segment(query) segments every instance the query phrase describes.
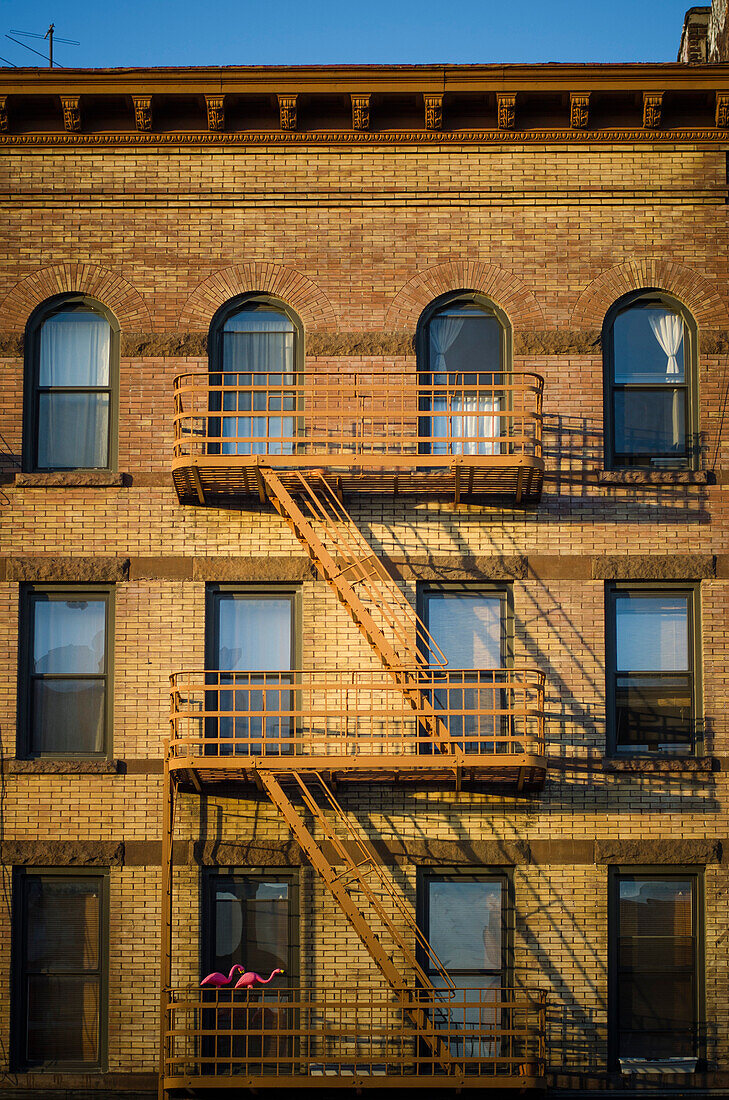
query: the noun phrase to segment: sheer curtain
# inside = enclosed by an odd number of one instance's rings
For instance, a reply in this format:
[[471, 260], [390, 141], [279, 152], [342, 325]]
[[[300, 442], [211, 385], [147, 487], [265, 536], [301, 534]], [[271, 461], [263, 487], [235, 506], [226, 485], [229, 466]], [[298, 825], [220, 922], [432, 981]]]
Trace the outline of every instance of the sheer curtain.
[[[684, 329], [683, 320], [680, 315], [668, 310], [661, 311], [653, 310], [649, 312], [649, 323], [659, 345], [667, 357], [666, 372], [666, 382], [683, 382], [683, 370], [679, 368], [677, 357], [683, 340]], [[673, 444], [676, 448], [680, 446], [682, 436], [681, 414], [679, 393], [676, 389], [673, 394], [672, 411], [672, 426]]]
[[497, 396], [466, 392], [463, 371], [457, 368], [448, 370], [447, 353], [460, 334], [468, 318], [445, 314], [434, 317], [429, 326], [432, 373], [432, 383], [436, 388], [430, 405], [434, 414], [431, 418], [431, 454], [482, 455], [500, 453], [500, 444], [495, 441], [499, 433], [500, 417], [480, 414], [500, 412], [501, 402]]
[[109, 394], [105, 390], [110, 386], [110, 327], [106, 319], [95, 314], [80, 312], [59, 313], [43, 323], [40, 339], [40, 350], [37, 465], [41, 468], [98, 468], [108, 465], [109, 411]]
[[223, 330], [223, 386], [253, 386], [253, 391], [243, 392], [223, 388], [222, 411], [233, 415], [224, 415], [221, 420], [222, 454], [292, 454], [295, 428], [295, 416], [282, 414], [295, 410], [294, 373], [294, 326], [286, 316], [273, 310], [241, 310], [227, 321]]

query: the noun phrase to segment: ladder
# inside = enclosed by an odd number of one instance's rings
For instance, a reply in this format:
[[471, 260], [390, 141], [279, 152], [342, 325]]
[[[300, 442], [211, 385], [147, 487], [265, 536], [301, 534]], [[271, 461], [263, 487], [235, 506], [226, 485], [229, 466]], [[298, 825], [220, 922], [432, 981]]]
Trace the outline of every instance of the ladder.
[[[309, 479], [299, 472], [295, 474], [300, 490], [301, 507], [274, 472], [264, 466], [259, 469], [268, 497], [276, 510], [286, 522], [386, 669], [399, 685], [404, 685], [410, 705], [420, 716], [425, 730], [439, 752], [455, 757], [463, 754], [453, 743], [447, 727], [422, 686], [421, 672], [430, 672], [433, 666], [442, 667], [447, 663], [441, 650], [398, 586], [374, 553], [332, 488], [320, 473]], [[314, 522], [323, 527], [324, 539], [315, 531]]]
[[[292, 771], [284, 776], [266, 770], [264, 763], [256, 766], [261, 785], [284, 819], [347, 920], [391, 988], [396, 993], [423, 1040], [447, 1073], [455, 1067], [448, 1043], [438, 1033], [435, 1023], [417, 1003], [417, 992], [371, 926], [363, 909], [351, 895], [356, 889], [378, 918], [391, 947], [396, 948], [422, 989], [436, 991], [430, 974], [435, 971], [442, 984], [439, 988], [445, 1003], [455, 986], [431, 945], [419, 927], [411, 911], [381, 868], [373, 851], [357, 831], [319, 772], [315, 771], [305, 778], [300, 771]], [[299, 796], [317, 824], [325, 841], [332, 847], [345, 870], [337, 872], [312, 834], [298, 809], [282, 786], [281, 779]], [[415, 949], [409, 943], [383, 904], [382, 896], [389, 897], [395, 910], [412, 933]], [[350, 846], [343, 841], [331, 824], [314, 792], [312, 778], [323, 795], [323, 801], [345, 833]], [[425, 968], [419, 961], [418, 950], [426, 961]], [[381, 895], [373, 887], [373, 879], [379, 888]]]
[[[447, 662], [439, 647], [398, 586], [380, 561], [323, 475], [315, 474], [308, 477], [296, 471], [299, 501], [295, 500], [276, 474], [269, 468], [259, 467], [268, 498], [295, 535], [377, 655], [385, 668], [394, 671], [444, 666]], [[324, 539], [317, 532], [314, 523], [323, 529]]]

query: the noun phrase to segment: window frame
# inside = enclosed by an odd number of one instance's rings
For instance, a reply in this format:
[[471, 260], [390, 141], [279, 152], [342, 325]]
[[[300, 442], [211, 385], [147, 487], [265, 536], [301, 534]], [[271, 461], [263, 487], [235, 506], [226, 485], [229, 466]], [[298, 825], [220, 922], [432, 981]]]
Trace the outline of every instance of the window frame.
[[[606, 754], [611, 758], [642, 757], [648, 759], [679, 759], [687, 756], [698, 757], [704, 755], [705, 747], [701, 645], [702, 636], [701, 617], [701, 593], [699, 583], [622, 581], [607, 583], [605, 589], [606, 748]], [[645, 597], [664, 595], [686, 596], [688, 600], [687, 622], [689, 635], [688, 646], [692, 692], [692, 718], [693, 735], [691, 745], [674, 752], [655, 750], [634, 750], [627, 746], [619, 746], [617, 740], [617, 713], [615, 684], [617, 673], [617, 637], [615, 607], [615, 599], [626, 594], [630, 596]]]
[[221, 866], [204, 868], [200, 880], [201, 903], [200, 910], [202, 916], [199, 932], [199, 959], [201, 978], [211, 971], [214, 965], [213, 946], [215, 919], [214, 884], [216, 880], [227, 879], [281, 880], [287, 882], [289, 889], [288, 933], [289, 937], [289, 969], [285, 974], [285, 985], [295, 989], [299, 987], [301, 979], [301, 877], [300, 868], [290, 867], [260, 867]]
[[705, 914], [705, 867], [698, 865], [611, 865], [608, 870], [608, 1066], [614, 1070], [620, 1070], [619, 1037], [619, 983], [618, 960], [619, 904], [618, 888], [621, 879], [638, 878], [652, 878], [658, 880], [688, 878], [692, 880], [692, 905], [695, 934], [694, 978], [695, 982], [695, 1027], [696, 1031], [695, 1052], [699, 1068], [706, 1058], [706, 1015]]
[[[607, 470], [648, 470], [652, 471], [695, 470], [700, 468], [698, 365], [698, 328], [694, 318], [686, 306], [672, 295], [658, 288], [646, 287], [623, 296], [615, 302], [605, 316], [602, 329], [604, 404], [604, 463]], [[616, 460], [614, 401], [615, 390], [645, 389], [654, 390], [658, 388], [657, 384], [614, 383], [615, 366], [614, 347], [614, 323], [618, 316], [632, 307], [651, 304], [671, 310], [681, 315], [684, 325], [684, 363], [685, 381], [680, 388], [685, 389], [686, 397], [685, 421], [687, 454], [673, 462], [669, 458], [660, 460], [660, 465], [653, 465], [650, 454], [645, 454], [645, 461], [621, 463]]]
[[[430, 943], [430, 912], [428, 884], [432, 881], [466, 881], [497, 880], [502, 883], [502, 989], [511, 988], [514, 974], [514, 945], [516, 916], [514, 882], [512, 870], [509, 866], [454, 865], [436, 866], [417, 868], [416, 881], [416, 903], [417, 921], [426, 939]], [[445, 967], [452, 978], [474, 974], [473, 969]], [[419, 962], [427, 974], [431, 972], [423, 949], [418, 947]]]
[[[282, 299], [264, 292], [249, 292], [227, 300], [215, 313], [210, 324], [208, 338], [208, 382], [216, 375], [222, 380], [226, 373], [223, 368], [224, 328], [227, 321], [250, 305], [261, 307], [284, 316], [292, 323], [294, 331], [293, 348], [293, 370], [295, 392], [298, 398], [290, 415], [294, 421], [296, 438], [304, 442], [305, 430], [303, 395], [305, 379], [305, 336], [303, 324], [296, 312]], [[208, 420], [222, 419], [225, 411], [208, 408]], [[215, 443], [208, 443], [214, 448], [219, 447], [225, 438], [220, 433]], [[291, 454], [297, 454], [299, 449], [298, 443], [294, 442]], [[270, 417], [270, 412], [261, 411], [260, 416]], [[209, 452], [215, 454], [220, 453], [214, 449]], [[208, 396], [209, 406], [212, 392]], [[238, 413], [229, 413], [232, 417]]]
[[[80, 1072], [107, 1071], [108, 1065], [110, 922], [110, 869], [106, 867], [32, 867], [13, 867], [12, 919], [11, 924], [11, 991], [10, 1006], [11, 1068], [33, 1072], [75, 1073]], [[99, 884], [99, 1011], [98, 1060], [94, 1062], [31, 1062], [24, 1056], [27, 1033], [25, 1025], [27, 1006], [26, 977], [27, 939], [27, 897], [25, 884], [33, 878], [77, 879], [96, 880]]]
[[[111, 310], [99, 300], [79, 293], [66, 293], [46, 300], [35, 309], [27, 321], [25, 333], [24, 382], [24, 407], [22, 441], [22, 467], [24, 472], [43, 473], [66, 472], [75, 470], [117, 472], [118, 466], [120, 343], [120, 325]], [[106, 392], [109, 396], [109, 410], [107, 464], [99, 467], [40, 467], [37, 462], [37, 454], [40, 388], [39, 384], [41, 332], [44, 323], [58, 313], [73, 312], [69, 307], [90, 311], [104, 318], [110, 326], [109, 371], [109, 386], [95, 388], [77, 387], [79, 392]], [[73, 387], [54, 387], [60, 390], [73, 390]]]
[[[497, 372], [485, 371], [480, 373], [501, 374], [506, 380], [513, 376], [513, 333], [511, 323], [506, 313], [489, 298], [480, 292], [464, 289], [449, 292], [438, 297], [429, 303], [418, 319], [415, 338], [417, 387], [418, 391], [418, 451], [423, 454], [430, 454], [432, 436], [430, 430], [424, 431], [424, 426], [434, 418], [432, 409], [425, 418], [421, 406], [421, 387], [427, 384], [423, 382], [424, 377], [432, 377], [436, 373], [431, 369], [429, 327], [431, 321], [447, 309], [459, 306], [476, 305], [487, 315], [493, 316], [499, 322], [501, 333], [500, 344], [501, 370]], [[513, 396], [511, 387], [507, 387], [504, 397], [504, 407], [501, 415], [511, 413], [513, 406]], [[500, 415], [486, 412], [481, 415]], [[442, 416], [447, 417], [450, 413], [444, 412]], [[452, 457], [461, 453], [456, 451]]]
[[218, 609], [220, 596], [239, 595], [254, 598], [258, 596], [270, 596], [274, 598], [289, 596], [292, 608], [291, 621], [291, 651], [292, 657], [291, 672], [300, 671], [302, 656], [302, 585], [298, 583], [263, 584], [259, 583], [214, 582], [206, 585], [205, 654], [205, 668], [210, 671], [221, 671], [212, 667], [210, 661], [215, 651], [216, 641], [218, 637]]
[[[115, 584], [79, 586], [71, 584], [33, 584], [22, 584], [20, 591], [18, 685], [18, 713], [16, 747], [17, 757], [21, 759], [59, 759], [102, 760], [111, 758], [113, 746], [114, 649], [115, 627]], [[32, 728], [32, 683], [35, 675], [32, 671], [32, 654], [34, 634], [33, 605], [37, 596], [48, 596], [61, 602], [65, 600], [103, 600], [106, 606], [105, 623], [105, 672], [92, 677], [105, 680], [104, 736], [102, 749], [98, 752], [40, 752], [31, 750]]]
[[[416, 598], [417, 614], [430, 632], [428, 609], [428, 596], [432, 593], [458, 595], [481, 594], [500, 597], [501, 603], [501, 669], [512, 669], [514, 660], [514, 618], [513, 585], [507, 582], [470, 581], [456, 582], [423, 581], [417, 583]], [[418, 641], [422, 651], [427, 656], [426, 640], [421, 637]]]

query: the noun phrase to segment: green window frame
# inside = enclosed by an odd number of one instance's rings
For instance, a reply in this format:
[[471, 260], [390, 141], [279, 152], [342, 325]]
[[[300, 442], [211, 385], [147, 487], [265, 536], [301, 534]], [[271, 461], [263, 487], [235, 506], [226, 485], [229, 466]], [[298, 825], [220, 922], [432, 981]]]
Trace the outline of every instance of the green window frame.
[[[263, 585], [252, 584], [214, 584], [208, 586], [206, 596], [206, 690], [206, 711], [222, 711], [221, 717], [209, 716], [205, 722], [206, 737], [211, 740], [206, 749], [207, 755], [287, 755], [295, 751], [296, 723], [285, 712], [295, 703], [296, 673], [301, 667], [302, 643], [302, 593], [300, 584]], [[225, 600], [261, 602], [268, 600], [285, 601], [289, 603], [290, 627], [288, 668], [261, 669], [256, 660], [247, 668], [219, 669], [221, 605]], [[267, 690], [262, 689], [262, 680], [254, 676], [257, 670], [275, 673]], [[279, 711], [279, 717], [264, 717], [259, 713], [264, 709], [268, 711]], [[245, 715], [248, 709], [260, 714], [250, 718]]]
[[[606, 585], [606, 706], [608, 755], [699, 755], [704, 751], [701, 661], [701, 634], [700, 589], [698, 585], [678, 584], [617, 582]], [[628, 605], [631, 600], [657, 603], [662, 600], [676, 608], [683, 602], [686, 609], [686, 669], [671, 670], [642, 668], [618, 668], [618, 600]], [[653, 743], [637, 741], [630, 733], [635, 730], [652, 735]], [[658, 741], [662, 727], [666, 741]]]
[[[91, 871], [79, 868], [15, 868], [13, 874], [13, 949], [11, 1015], [12, 1061], [13, 1068], [40, 1071], [105, 1070], [107, 1065], [109, 931], [109, 868], [95, 868]], [[33, 903], [45, 885], [56, 897], [54, 912], [63, 901], [64, 885], [67, 889], [74, 884], [87, 887], [88, 897], [97, 897], [97, 940], [83, 934], [83, 951], [92, 955], [86, 966], [82, 961], [54, 957], [52, 963], [42, 957], [42, 946], [34, 947], [33, 930], [43, 923], [43, 915]], [[58, 1050], [43, 1052], [43, 1038], [36, 1033], [45, 1023], [51, 1043], [57, 1026], [57, 1012], [44, 1022], [42, 1015], [43, 998], [32, 990], [46, 988], [46, 1003], [55, 995], [57, 1005], [63, 1005], [69, 1030], [63, 1047], [70, 1057], [58, 1057]], [[78, 950], [79, 944], [69, 932], [69, 922], [63, 922], [58, 942], [65, 936], [70, 947]], [[34, 1007], [34, 996], [41, 1006], [36, 1028], [30, 1026], [30, 1017]], [[75, 1056], [84, 1045], [95, 1045], [94, 1056]], [[74, 1020], [74, 1006], [79, 1009]]]
[[[300, 318], [283, 300], [264, 293], [249, 293], [230, 299], [219, 308], [212, 320], [209, 332], [209, 363], [208, 436], [207, 453], [211, 455], [294, 454], [298, 451], [298, 439], [304, 439], [303, 385], [305, 376], [304, 331]], [[226, 347], [233, 348], [236, 334], [226, 329], [227, 324], [244, 313], [280, 315], [292, 325], [293, 347], [291, 370], [263, 374], [254, 370], [226, 370]], [[272, 334], [260, 331], [247, 334], [264, 339]], [[234, 388], [256, 386], [252, 393]], [[287, 429], [291, 429], [294, 438], [289, 438]]]
[[[477, 425], [477, 437], [502, 436], [508, 423], [511, 404], [510, 391], [493, 390], [493, 399], [474, 388], [478, 386], [493, 386], [495, 377], [510, 378], [512, 371], [512, 328], [508, 316], [487, 297], [475, 291], [461, 290], [442, 295], [430, 303], [419, 318], [416, 333], [416, 347], [418, 382], [420, 388], [419, 405], [418, 447], [421, 454], [501, 454], [503, 443], [491, 440], [480, 444], [469, 438], [469, 426]], [[438, 318], [461, 312], [465, 322], [480, 315], [498, 322], [498, 363], [496, 369], [487, 367], [468, 373], [438, 370], [432, 354], [431, 326]]]
[[[26, 325], [25, 340], [25, 370], [23, 436], [23, 470], [30, 472], [50, 472], [59, 470], [86, 469], [116, 471], [118, 463], [119, 373], [120, 359], [120, 326], [112, 312], [101, 301], [79, 294], [63, 294], [44, 302], [34, 310]], [[109, 356], [107, 385], [53, 385], [41, 384], [41, 353], [44, 325], [61, 314], [88, 313], [104, 319], [109, 325]], [[55, 399], [84, 398], [97, 396], [106, 402], [107, 427], [105, 460], [91, 465], [69, 465], [56, 462], [42, 463], [39, 454], [40, 439], [46, 434], [42, 431], [41, 403], [46, 399], [50, 406]]]
[[[629, 866], [610, 866], [608, 878], [608, 1011], [609, 1064], [613, 1069], [629, 1070], [632, 1063], [684, 1062], [686, 1071], [699, 1067], [705, 1055], [705, 1019], [704, 869], [695, 865]], [[661, 912], [661, 893], [668, 897], [671, 885], [690, 889], [690, 930], [668, 932], [666, 928], [666, 914]], [[653, 908], [645, 913], [642, 928], [639, 916], [621, 915], [625, 903], [631, 903], [633, 893], [637, 902], [645, 892], [654, 895], [644, 901]], [[676, 1010], [684, 1015], [684, 1026], [675, 1026]], [[647, 1026], [638, 1028], [628, 1026], [642, 1017]], [[665, 1013], [662, 1019], [655, 1014], [659, 1011]], [[685, 1028], [687, 1014], [691, 1020]], [[637, 931], [631, 934], [631, 923]]]
[[[301, 967], [300, 952], [300, 889], [298, 869], [282, 867], [260, 868], [227, 867], [206, 870], [203, 875], [203, 919], [201, 923], [201, 936], [200, 955], [203, 971], [201, 978], [207, 973], [221, 968], [223, 956], [216, 955], [215, 934], [219, 925], [216, 919], [216, 891], [230, 884], [233, 888], [282, 884], [286, 886], [288, 903], [287, 924], [287, 963], [284, 975], [279, 976], [272, 981], [269, 988], [284, 987], [298, 988]], [[260, 964], [254, 959], [248, 958], [245, 943], [245, 926], [243, 922], [239, 942], [230, 953], [230, 965], [238, 961], [247, 969], [259, 970]]]
[[[606, 468], [697, 469], [700, 461], [698, 418], [699, 408], [698, 385], [698, 335], [696, 323], [684, 305], [674, 297], [658, 289], [645, 288], [625, 296], [615, 303], [605, 317], [602, 333], [604, 365], [604, 443]], [[663, 383], [649, 377], [628, 381], [620, 374], [617, 360], [615, 328], [617, 322], [631, 310], [668, 310], [683, 320], [683, 338], [681, 349], [683, 360], [683, 377], [677, 376], [675, 383], [668, 383], [668, 372]], [[631, 451], [620, 445], [617, 436], [624, 417], [627, 431], [631, 416], [645, 425], [649, 411], [653, 414], [655, 431], [660, 431], [659, 417], [662, 409], [665, 417], [664, 432], [669, 419], [669, 403], [663, 400], [668, 394], [671, 398], [670, 417], [674, 443], [655, 453], [637, 443]], [[631, 403], [643, 401], [635, 413], [631, 413]], [[681, 436], [684, 441], [683, 447], [677, 450]]]
[[[113, 695], [114, 585], [76, 587], [71, 585], [23, 585], [20, 591], [20, 619], [17, 753], [21, 758], [48, 758], [101, 759], [110, 757], [112, 751]], [[73, 604], [93, 602], [104, 605], [104, 666], [101, 672], [37, 672], [34, 667], [34, 648], [37, 628], [35, 609], [41, 603], [48, 604], [55, 603]], [[37, 716], [42, 705], [43, 685], [65, 683], [69, 685], [75, 682], [87, 691], [101, 688], [103, 696], [100, 712], [103, 729], [98, 749], [72, 745], [73, 739], [68, 730], [60, 726], [57, 733], [68, 738], [70, 746], [49, 748], [38, 742], [35, 735]], [[72, 705], [67, 707], [67, 728], [73, 723]]]

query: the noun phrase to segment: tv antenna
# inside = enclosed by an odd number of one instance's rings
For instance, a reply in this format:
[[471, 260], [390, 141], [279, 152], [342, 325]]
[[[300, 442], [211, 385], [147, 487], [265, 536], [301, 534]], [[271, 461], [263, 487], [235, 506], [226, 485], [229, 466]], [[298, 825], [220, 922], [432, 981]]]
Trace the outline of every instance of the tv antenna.
[[5, 37], [26, 49], [45, 59], [46, 55], [26, 44], [12, 37], [13, 34], [48, 41], [48, 61], [49, 67], [63, 67], [58, 62], [54, 62], [53, 55], [53, 51], [54, 37], [56, 42], [59, 43], [77, 46], [81, 44], [75, 40], [71, 40], [54, 36], [55, 23], [51, 23], [48, 29], [44, 35], [11, 28], [11, 33], [5, 35]]

